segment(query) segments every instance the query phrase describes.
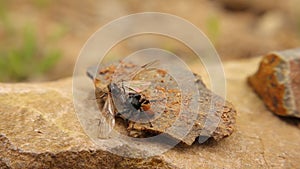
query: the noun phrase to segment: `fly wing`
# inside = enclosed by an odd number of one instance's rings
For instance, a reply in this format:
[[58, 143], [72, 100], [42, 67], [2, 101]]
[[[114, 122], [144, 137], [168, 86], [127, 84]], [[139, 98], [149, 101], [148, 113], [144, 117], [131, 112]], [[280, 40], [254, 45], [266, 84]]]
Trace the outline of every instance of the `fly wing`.
[[128, 81], [122, 82], [123, 87], [124, 86], [126, 94], [127, 93], [131, 92], [135, 92], [139, 93], [147, 89], [148, 89], [151, 84], [151, 82], [142, 81], [136, 80], [132, 80], [134, 81]]
[[131, 73], [129, 76], [130, 79], [134, 80], [136, 76], [144, 71], [148, 70], [152, 70], [151, 69], [150, 67], [154, 65], [159, 63], [159, 61], [157, 60], [153, 60], [155, 61], [152, 61], [144, 65], [143, 65], [139, 68]]
[[114, 109], [111, 97], [108, 94], [108, 96], [103, 107], [99, 121], [99, 138], [108, 138], [108, 137], [112, 130], [115, 124], [114, 111]]
[[157, 117], [161, 116], [161, 115], [164, 111], [167, 106], [167, 98], [164, 92], [156, 90], [151, 90], [154, 92], [148, 97], [150, 97], [149, 101], [150, 101], [151, 110], [155, 113], [154, 116]]
[[[116, 82], [120, 82], [121, 80], [125, 81], [124, 80], [128, 81], [129, 80], [134, 80], [136, 76], [144, 71], [149, 70], [153, 70], [150, 67], [154, 65], [159, 63], [159, 61], [157, 59], [146, 64], [136, 68], [132, 70], [130, 70], [126, 76], [127, 77], [118, 77]], [[99, 71], [97, 66], [90, 66], [89, 68], [88, 66], [86, 73], [89, 78], [96, 80], [98, 79]], [[123, 74], [125, 73], [121, 73], [121, 75]], [[113, 72], [116, 73], [117, 75], [117, 72]], [[127, 65], [122, 65], [125, 66]], [[119, 76], [118, 74], [117, 76]]]
[[135, 80], [136, 77], [140, 74], [146, 71], [150, 71], [153, 69], [149, 68], [154, 65], [159, 63], [159, 61], [157, 60], [155, 60], [143, 65], [129, 74], [127, 79], [131, 79], [130, 80], [122, 81], [123, 88], [124, 86], [125, 88], [125, 92], [127, 93], [131, 92], [135, 92], [139, 93], [147, 89], [151, 84], [151, 82], [143, 81], [139, 80]]

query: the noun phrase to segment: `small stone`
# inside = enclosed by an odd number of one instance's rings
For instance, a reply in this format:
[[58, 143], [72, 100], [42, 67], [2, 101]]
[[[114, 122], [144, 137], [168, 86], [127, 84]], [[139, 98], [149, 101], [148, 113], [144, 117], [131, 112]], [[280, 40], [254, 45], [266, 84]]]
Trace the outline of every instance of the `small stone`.
[[271, 53], [263, 57], [258, 70], [254, 75], [250, 76], [248, 80], [249, 84], [253, 87], [254, 91], [262, 98], [266, 106], [273, 112], [278, 115], [287, 116], [300, 117], [300, 49], [293, 49], [289, 50]]
[[284, 2], [279, 0], [266, 1], [254, 0], [249, 1], [243, 0], [219, 0], [218, 3], [220, 3], [226, 8], [230, 10], [236, 11], [247, 10], [251, 10], [255, 12], [263, 12], [280, 8], [281, 7], [284, 5]]

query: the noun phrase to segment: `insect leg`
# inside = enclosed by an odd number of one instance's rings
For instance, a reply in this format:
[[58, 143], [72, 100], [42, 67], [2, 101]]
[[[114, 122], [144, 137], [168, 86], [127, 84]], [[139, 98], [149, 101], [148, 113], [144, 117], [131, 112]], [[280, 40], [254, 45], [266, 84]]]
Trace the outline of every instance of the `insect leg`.
[[150, 122], [148, 122], [151, 128], [153, 127], [152, 122], [151, 124], [150, 118], [145, 111], [145, 114], [147, 118], [149, 121]]
[[125, 93], [124, 80], [122, 80], [122, 88], [124, 93]]
[[130, 120], [133, 116], [132, 110], [126, 110], [122, 112], [118, 112], [117, 115], [117, 116], [123, 118], [121, 119], [125, 120], [126, 125], [129, 126], [129, 122]]
[[150, 120], [152, 119], [148, 116], [147, 112], [142, 109], [142, 107], [138, 110], [141, 112], [143, 112], [149, 122], [148, 122], [151, 128], [152, 126], [153, 128], [153, 126]]

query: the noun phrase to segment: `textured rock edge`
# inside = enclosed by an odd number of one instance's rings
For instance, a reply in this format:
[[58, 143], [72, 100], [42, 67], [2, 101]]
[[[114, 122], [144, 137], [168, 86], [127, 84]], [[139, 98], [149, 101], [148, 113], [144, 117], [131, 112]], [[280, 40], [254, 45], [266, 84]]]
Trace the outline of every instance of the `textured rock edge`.
[[300, 113], [297, 109], [296, 105], [297, 99], [296, 99], [291, 86], [291, 73], [292, 73], [290, 68], [291, 62], [296, 61], [300, 61], [300, 49], [295, 50], [290, 50], [278, 52], [274, 52], [264, 56], [260, 63], [260, 65], [256, 73], [248, 78], [248, 82], [253, 89], [262, 99], [267, 107], [274, 113], [278, 115], [285, 116], [289, 116], [300, 117]]
[[[177, 168], [166, 162], [162, 158], [157, 156], [146, 159], [137, 159], [127, 158], [121, 157], [105, 151], [90, 149], [92, 150], [68, 151], [63, 151], [56, 153], [47, 152], [41, 153], [27, 152], [15, 147], [5, 135], [0, 134], [0, 140], [1, 144], [0, 149], [1, 154], [0, 163], [0, 168], [10, 168], [14, 166], [16, 168], [83, 168], [81, 167], [88, 168], [153, 168], [153, 166], [161, 168]], [[12, 161], [9, 159], [15, 159]]]

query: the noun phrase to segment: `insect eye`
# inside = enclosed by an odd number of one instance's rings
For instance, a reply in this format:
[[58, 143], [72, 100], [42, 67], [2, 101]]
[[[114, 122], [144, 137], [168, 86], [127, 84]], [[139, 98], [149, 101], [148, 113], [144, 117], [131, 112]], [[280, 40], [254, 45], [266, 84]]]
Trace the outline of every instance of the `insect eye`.
[[135, 98], [139, 100], [141, 99], [141, 95], [136, 95]]
[[116, 84], [114, 83], [112, 83], [108, 85], [108, 88], [109, 92], [117, 93], [121, 91], [120, 90]]

